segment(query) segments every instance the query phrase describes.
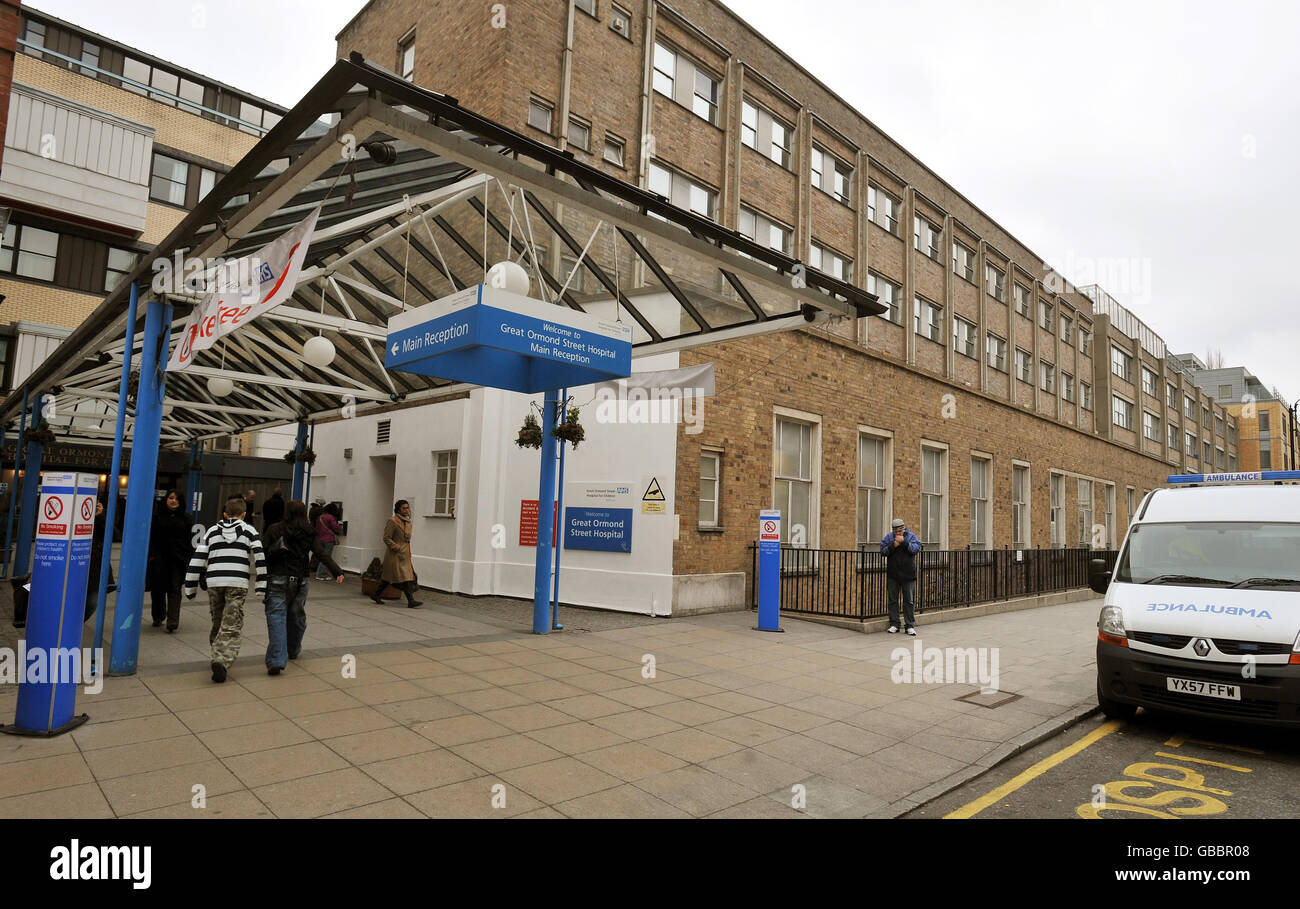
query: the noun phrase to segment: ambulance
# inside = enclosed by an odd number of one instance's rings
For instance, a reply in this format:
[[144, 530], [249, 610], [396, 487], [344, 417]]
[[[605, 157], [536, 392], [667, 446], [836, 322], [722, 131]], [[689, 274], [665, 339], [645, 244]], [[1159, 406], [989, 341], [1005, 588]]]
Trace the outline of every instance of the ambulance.
[[1139, 707], [1267, 725], [1300, 727], [1300, 484], [1300, 471], [1267, 472], [1171, 475], [1168, 488], [1153, 490], [1143, 498], [1111, 571], [1100, 558], [1090, 562], [1090, 587], [1105, 597], [1098, 623], [1096, 699], [1107, 717], [1130, 719]]

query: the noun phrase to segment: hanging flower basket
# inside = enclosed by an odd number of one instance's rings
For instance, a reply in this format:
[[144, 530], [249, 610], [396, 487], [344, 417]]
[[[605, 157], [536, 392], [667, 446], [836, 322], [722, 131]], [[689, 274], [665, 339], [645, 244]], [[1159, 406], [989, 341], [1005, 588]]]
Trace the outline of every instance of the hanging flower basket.
[[515, 441], [518, 447], [540, 449], [543, 442], [542, 430], [535, 416], [530, 411], [527, 415]]
[[190, 464], [187, 469], [192, 472], [199, 473], [203, 473], [203, 467], [201, 463], [196, 461]]
[[551, 433], [553, 437], [563, 442], [570, 442], [576, 450], [579, 443], [585, 439], [585, 430], [579, 422], [579, 408], [570, 408], [567, 412], [567, 417], [565, 421], [555, 426]]
[[302, 451], [296, 455], [295, 461], [310, 465], [314, 464], [316, 457], [315, 452], [309, 447], [304, 447]]
[[28, 429], [25, 434], [26, 441], [30, 444], [40, 445], [44, 447], [50, 447], [56, 444], [57, 438], [55, 434], [49, 427], [47, 422], [43, 421], [34, 428]]
[[297, 457], [296, 452], [290, 450], [282, 456], [283, 460], [290, 464], [295, 463]]

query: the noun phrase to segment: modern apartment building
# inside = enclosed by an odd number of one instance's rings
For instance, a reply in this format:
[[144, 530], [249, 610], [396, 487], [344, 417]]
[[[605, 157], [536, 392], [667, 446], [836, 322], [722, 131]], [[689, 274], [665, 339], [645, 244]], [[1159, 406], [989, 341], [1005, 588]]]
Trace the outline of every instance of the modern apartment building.
[[[802, 546], [843, 549], [878, 542], [893, 515], [903, 517], [932, 548], [1114, 545], [1146, 490], [1163, 484], [1170, 473], [1238, 467], [1234, 419], [1167, 359], [1161, 338], [1098, 288], [1073, 288], [1030, 248], [727, 8], [711, 0], [521, 0], [506, 7], [434, 7], [416, 0], [371, 0], [338, 34], [337, 55], [355, 52], [424, 87], [454, 96], [463, 105], [877, 295], [887, 314], [810, 330], [726, 342], [680, 353], [680, 365], [714, 363], [718, 384], [699, 433], [677, 428], [674, 507], [680, 519], [669, 570], [674, 577], [744, 570], [758, 508], [782, 508], [785, 534], [802, 527]], [[573, 266], [550, 234], [544, 252], [563, 277]], [[372, 453], [364, 432], [353, 429], [359, 456]], [[390, 429], [400, 437], [405, 416], [396, 411]]]
[[1188, 373], [1200, 388], [1222, 405], [1238, 422], [1240, 457], [1240, 469], [1248, 471], [1275, 469], [1293, 469], [1297, 466], [1294, 415], [1285, 399], [1243, 367], [1208, 369], [1193, 355], [1183, 354], [1178, 357], [1190, 366]]

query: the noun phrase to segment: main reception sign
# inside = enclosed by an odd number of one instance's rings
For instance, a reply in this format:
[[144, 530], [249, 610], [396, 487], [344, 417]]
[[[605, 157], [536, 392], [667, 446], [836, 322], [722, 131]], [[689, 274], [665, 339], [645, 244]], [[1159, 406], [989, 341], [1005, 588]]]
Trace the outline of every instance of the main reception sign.
[[606, 320], [565, 306], [552, 305], [482, 283], [392, 317], [388, 322], [385, 368], [527, 393], [532, 393], [626, 377], [631, 373], [632, 326]]

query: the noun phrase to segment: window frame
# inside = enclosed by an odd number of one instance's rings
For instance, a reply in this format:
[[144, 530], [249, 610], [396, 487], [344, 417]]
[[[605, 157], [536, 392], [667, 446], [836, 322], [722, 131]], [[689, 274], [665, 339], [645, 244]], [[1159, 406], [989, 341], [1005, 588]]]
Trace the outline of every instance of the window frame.
[[[773, 409], [772, 507], [782, 512], [781, 531], [783, 545], [791, 545], [791, 535], [794, 524], [790, 510], [778, 503], [778, 484], [799, 482], [808, 484], [808, 508], [809, 514], [806, 539], [803, 548], [818, 549], [819, 538], [821, 477], [821, 416], [804, 413], [776, 405]], [[808, 427], [809, 478], [785, 476], [780, 473], [780, 451], [779, 438], [780, 426], [783, 422]], [[792, 497], [793, 491], [792, 485], [789, 490]]]
[[[548, 101], [534, 94], [530, 94], [528, 116], [526, 121], [528, 126], [549, 136], [554, 136], [554, 130], [555, 107], [554, 103]], [[533, 113], [535, 109], [546, 111], [547, 126], [544, 128], [533, 122]]]
[[[414, 85], [415, 51], [416, 28], [413, 28], [397, 42], [397, 74], [400, 79]], [[410, 69], [409, 73], [405, 71], [406, 65], [406, 57], [409, 52], [410, 58]]]
[[[914, 320], [914, 333], [921, 337], [942, 345], [946, 343], [946, 339], [943, 334], [944, 322], [944, 307], [915, 293], [913, 310]], [[921, 316], [924, 307], [928, 317], [924, 324], [927, 331], [922, 331], [923, 322]]]
[[[873, 550], [886, 535], [885, 526], [892, 516], [893, 484], [893, 433], [859, 425], [858, 429], [855, 513], [855, 532], [859, 549]], [[883, 485], [877, 486], [863, 483], [863, 441], [879, 443], [881, 455], [877, 462]], [[878, 537], [870, 526], [870, 506], [871, 494], [879, 492], [882, 501], [880, 509], [881, 523]], [[863, 499], [864, 489], [867, 495], [865, 538], [863, 523]]]
[[[920, 506], [918, 526], [918, 535], [927, 547], [939, 550], [947, 550], [949, 516], [948, 497], [950, 489], [949, 468], [949, 445], [923, 438], [920, 443], [921, 456], [920, 465], [920, 473], [918, 485]], [[927, 492], [925, 480], [925, 462], [927, 453], [938, 455], [940, 476], [936, 478], [938, 490]], [[937, 498], [939, 502], [938, 516], [940, 525], [938, 534], [931, 533], [932, 528], [926, 526], [930, 516], [927, 509], [927, 498]], [[938, 539], [925, 539], [933, 535]]]
[[[976, 255], [975, 251], [953, 237], [952, 244], [952, 267], [953, 273], [969, 283], [975, 284], [975, 265]], [[964, 267], [959, 270], [959, 262], [964, 259]], [[959, 251], [965, 255], [959, 257]]]
[[[868, 182], [867, 203], [868, 221], [893, 236], [901, 238], [900, 229], [902, 206], [902, 199], [875, 183]], [[882, 201], [889, 204], [882, 206]]]
[[[1012, 460], [1011, 497], [1012, 549], [1029, 549], [1032, 541], [1032, 468], [1028, 462]], [[1020, 492], [1024, 496], [1023, 500], [1017, 500], [1016, 477], [1018, 471], [1024, 471], [1024, 481]], [[1017, 537], [1017, 524], [1022, 533]]]
[[[1007, 340], [987, 330], [985, 336], [986, 340], [985, 351], [987, 365], [997, 371], [1004, 373], [1008, 373], [1007, 356]], [[995, 354], [990, 348], [990, 342], [996, 342], [1000, 347], [1000, 353]]]
[[[973, 451], [971, 455], [971, 507], [970, 511], [971, 521], [971, 535], [969, 543], [971, 549], [984, 551], [992, 549], [993, 523], [993, 492], [994, 460], [992, 455]], [[982, 465], [983, 471], [982, 481], [985, 494], [982, 498], [976, 495], [976, 480], [975, 469], [977, 464]], [[977, 519], [978, 504], [983, 503], [983, 517]], [[977, 527], [984, 537], [981, 541], [976, 538], [977, 520], [981, 526]]]
[[[458, 482], [459, 466], [458, 449], [443, 449], [430, 452], [433, 465], [429, 510], [424, 517], [435, 517], [454, 518], [459, 488]], [[450, 456], [446, 465], [441, 464], [440, 460], [443, 455]], [[439, 496], [440, 489], [445, 489], [446, 496]]]
[[[723, 450], [702, 447], [701, 455], [699, 503], [702, 508], [706, 502], [712, 502], [712, 520], [707, 520], [697, 515], [697, 526], [701, 528], [719, 529], [721, 525], [720, 497], [722, 478], [722, 466]], [[714, 485], [712, 499], [706, 499], [704, 495], [704, 482], [711, 479]], [[712, 460], [714, 467], [714, 477], [704, 477], [704, 461]]]

